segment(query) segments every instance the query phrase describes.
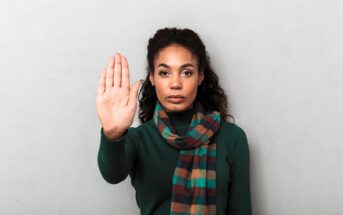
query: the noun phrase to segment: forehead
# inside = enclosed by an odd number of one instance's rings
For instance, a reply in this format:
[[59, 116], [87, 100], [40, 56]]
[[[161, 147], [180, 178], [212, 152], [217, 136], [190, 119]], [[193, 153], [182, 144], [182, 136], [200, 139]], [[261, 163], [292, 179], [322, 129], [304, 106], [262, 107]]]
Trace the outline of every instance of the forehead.
[[155, 65], [162, 63], [173, 65], [181, 64], [190, 63], [196, 66], [197, 62], [197, 56], [192, 54], [193, 53], [186, 48], [180, 45], [176, 44], [172, 44], [162, 49], [156, 54], [155, 59]]

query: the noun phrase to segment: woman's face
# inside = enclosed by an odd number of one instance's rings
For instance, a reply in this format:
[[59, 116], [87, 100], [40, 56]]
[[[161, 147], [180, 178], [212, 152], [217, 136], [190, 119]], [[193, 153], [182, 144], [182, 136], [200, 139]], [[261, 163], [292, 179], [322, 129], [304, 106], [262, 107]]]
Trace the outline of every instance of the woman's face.
[[154, 69], [154, 75], [151, 71], [149, 77], [152, 84], [155, 86], [157, 98], [167, 112], [178, 112], [190, 109], [193, 107], [193, 103], [197, 94], [197, 89], [203, 79], [203, 72], [198, 72], [198, 60], [196, 56], [192, 55], [192, 53], [182, 46], [177, 44], [173, 44], [160, 50], [155, 56]]

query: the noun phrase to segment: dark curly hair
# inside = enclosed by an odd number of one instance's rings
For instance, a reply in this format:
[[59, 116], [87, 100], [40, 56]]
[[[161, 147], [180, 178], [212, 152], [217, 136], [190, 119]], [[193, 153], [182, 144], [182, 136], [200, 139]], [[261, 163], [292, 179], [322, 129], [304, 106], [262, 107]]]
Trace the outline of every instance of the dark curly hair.
[[147, 75], [145, 80], [141, 80], [141, 88], [139, 94], [139, 118], [141, 123], [144, 123], [152, 118], [157, 100], [156, 92], [149, 79], [150, 72], [154, 73], [154, 59], [159, 50], [173, 44], [177, 44], [184, 47], [197, 57], [198, 61], [198, 71], [204, 71], [204, 79], [199, 87], [198, 86], [196, 99], [202, 104], [207, 111], [214, 110], [219, 111], [221, 116], [222, 120], [227, 121], [227, 116], [231, 117], [234, 120], [233, 116], [227, 113], [228, 103], [228, 99], [223, 90], [219, 85], [217, 76], [210, 65], [210, 60], [204, 45], [197, 33], [190, 29], [186, 28], [182, 29], [174, 27], [170, 28], [165, 28], [159, 29], [149, 41], [147, 48]]

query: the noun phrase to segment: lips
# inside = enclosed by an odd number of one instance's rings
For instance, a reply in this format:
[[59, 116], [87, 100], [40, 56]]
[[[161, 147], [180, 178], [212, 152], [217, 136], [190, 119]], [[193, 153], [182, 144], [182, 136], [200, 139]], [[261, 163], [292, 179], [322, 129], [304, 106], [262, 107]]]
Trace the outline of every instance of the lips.
[[184, 101], [185, 99], [185, 97], [178, 95], [174, 95], [172, 96], [168, 96], [167, 99], [169, 102], [176, 103], [180, 103]]

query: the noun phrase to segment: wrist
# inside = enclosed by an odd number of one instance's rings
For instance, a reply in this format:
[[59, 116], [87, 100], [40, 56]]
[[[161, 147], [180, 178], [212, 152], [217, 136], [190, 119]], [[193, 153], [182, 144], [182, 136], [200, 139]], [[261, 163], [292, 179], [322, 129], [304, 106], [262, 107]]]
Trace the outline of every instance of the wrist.
[[103, 132], [107, 139], [108, 139], [112, 140], [121, 138], [124, 135], [125, 131], [126, 130], [123, 131], [115, 129], [107, 130], [108, 129], [103, 129]]

